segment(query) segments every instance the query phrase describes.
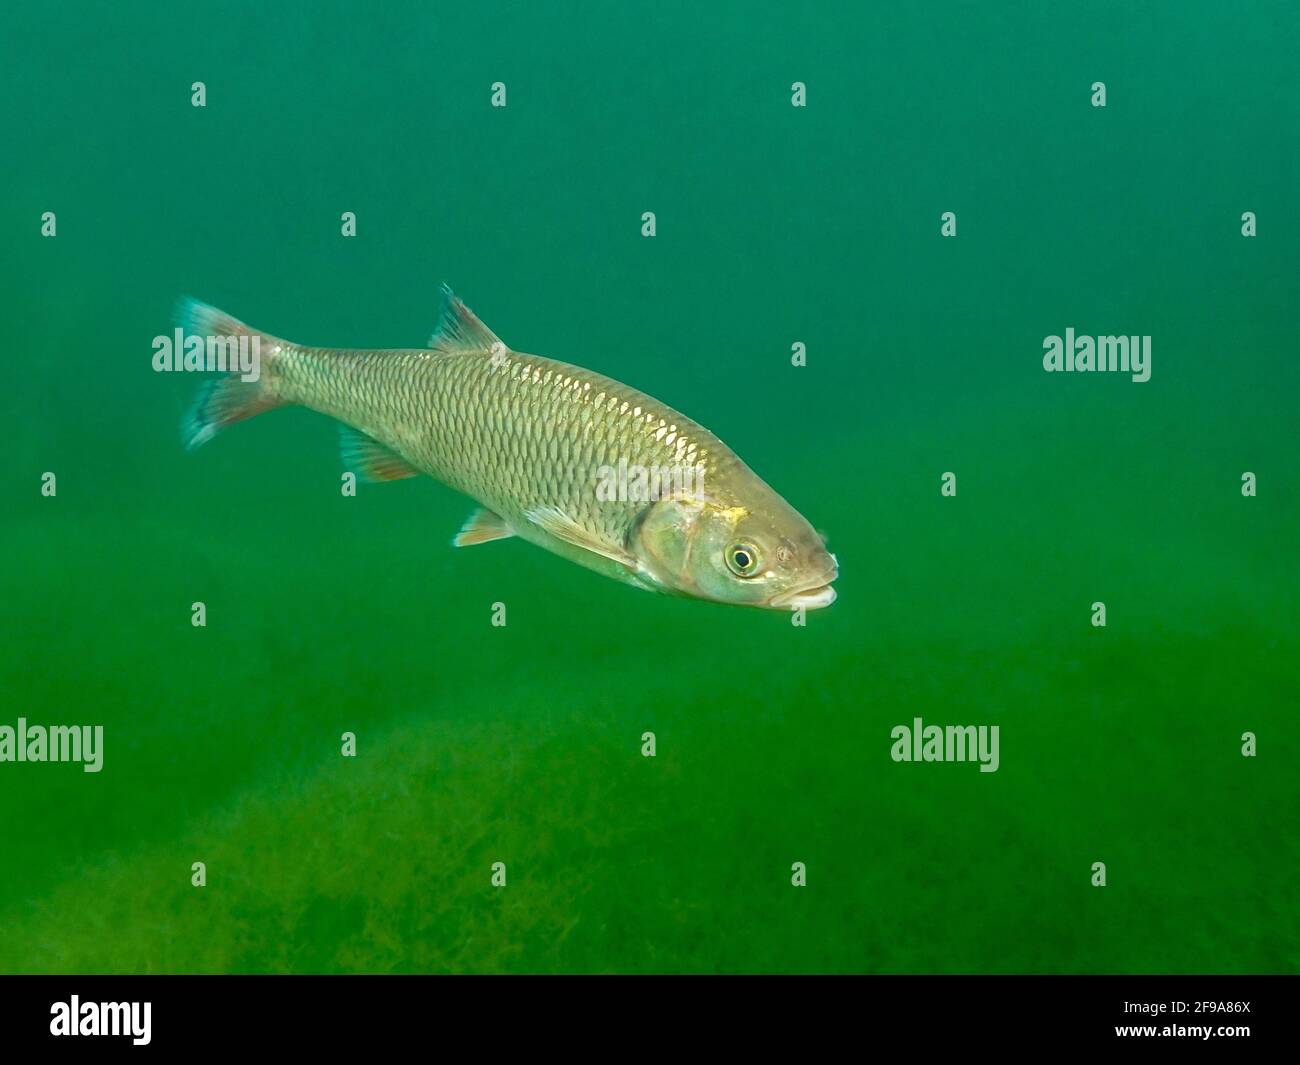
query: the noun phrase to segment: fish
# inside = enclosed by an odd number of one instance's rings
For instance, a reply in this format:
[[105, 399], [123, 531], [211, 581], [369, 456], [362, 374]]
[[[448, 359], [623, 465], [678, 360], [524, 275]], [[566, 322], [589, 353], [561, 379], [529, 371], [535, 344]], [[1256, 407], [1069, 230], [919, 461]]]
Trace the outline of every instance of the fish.
[[461, 548], [517, 537], [592, 570], [638, 588], [680, 597], [773, 610], [819, 609], [835, 602], [838, 563], [812, 525], [709, 430], [646, 394], [591, 370], [509, 348], [444, 284], [438, 325], [426, 347], [411, 349], [339, 349], [304, 346], [260, 331], [208, 304], [185, 298], [178, 308], [178, 324], [189, 334], [259, 353], [256, 374], [233, 372], [205, 382], [183, 422], [182, 433], [187, 449], [201, 446], [230, 425], [278, 408], [298, 405], [339, 421], [345, 467], [364, 482], [381, 483], [427, 474], [479, 504], [452, 541]]

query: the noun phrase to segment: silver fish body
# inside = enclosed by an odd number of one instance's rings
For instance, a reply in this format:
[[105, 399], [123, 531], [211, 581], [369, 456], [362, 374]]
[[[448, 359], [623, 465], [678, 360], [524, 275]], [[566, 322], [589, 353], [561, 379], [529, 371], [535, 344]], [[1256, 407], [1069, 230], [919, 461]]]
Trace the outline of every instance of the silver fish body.
[[707, 429], [652, 397], [588, 369], [509, 349], [447, 290], [438, 331], [426, 349], [354, 350], [306, 347], [260, 332], [204, 304], [188, 303], [184, 316], [193, 335], [256, 336], [261, 353], [261, 376], [250, 382], [232, 374], [205, 388], [186, 423], [186, 435], [192, 447], [228, 424], [282, 405], [303, 405], [345, 424], [344, 450], [348, 468], [373, 481], [426, 474], [473, 498], [482, 506], [454, 541], [463, 546], [516, 535], [564, 557], [627, 583], [667, 593], [772, 608], [825, 606], [833, 601], [836, 564], [808, 523]]

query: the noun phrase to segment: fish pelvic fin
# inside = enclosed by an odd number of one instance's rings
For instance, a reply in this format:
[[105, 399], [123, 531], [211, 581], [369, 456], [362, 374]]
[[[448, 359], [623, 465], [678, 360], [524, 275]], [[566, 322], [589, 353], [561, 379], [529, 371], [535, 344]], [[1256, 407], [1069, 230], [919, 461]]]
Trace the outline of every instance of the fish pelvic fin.
[[501, 516], [486, 508], [479, 508], [467, 519], [457, 536], [452, 541], [454, 546], [459, 547], [472, 546], [515, 536], [515, 531]]
[[[262, 374], [272, 356], [277, 342], [213, 306], [186, 297], [178, 305], [175, 319], [188, 338], [198, 338], [204, 341], [204, 350], [184, 353], [184, 361], [196, 360], [195, 369], [218, 369], [227, 371], [223, 377], [203, 383], [182, 423], [182, 437], [188, 451], [200, 447], [227, 426], [283, 405]], [[251, 362], [246, 366], [241, 362], [251, 356]], [[183, 356], [177, 352], [178, 363]]]
[[361, 431], [346, 425], [340, 425], [340, 439], [342, 456], [346, 470], [356, 473], [362, 480], [370, 482], [386, 482], [418, 476], [420, 472], [393, 450]]

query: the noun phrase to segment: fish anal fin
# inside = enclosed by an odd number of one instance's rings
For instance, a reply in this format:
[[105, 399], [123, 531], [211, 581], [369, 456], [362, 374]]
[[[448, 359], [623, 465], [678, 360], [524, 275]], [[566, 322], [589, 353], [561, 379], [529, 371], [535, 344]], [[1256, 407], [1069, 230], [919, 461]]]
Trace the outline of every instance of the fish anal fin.
[[541, 506], [525, 512], [528, 520], [553, 536], [578, 548], [600, 555], [634, 571], [639, 569], [638, 559], [621, 547], [612, 545], [600, 540], [581, 527], [558, 508], [553, 506]]
[[453, 542], [454, 546], [461, 547], [471, 546], [511, 537], [516, 535], [515, 531], [496, 513], [486, 508], [479, 508], [468, 518]]
[[368, 435], [345, 424], [340, 430], [342, 456], [346, 469], [356, 474], [363, 480], [371, 482], [387, 482], [417, 476], [421, 472], [392, 450]]

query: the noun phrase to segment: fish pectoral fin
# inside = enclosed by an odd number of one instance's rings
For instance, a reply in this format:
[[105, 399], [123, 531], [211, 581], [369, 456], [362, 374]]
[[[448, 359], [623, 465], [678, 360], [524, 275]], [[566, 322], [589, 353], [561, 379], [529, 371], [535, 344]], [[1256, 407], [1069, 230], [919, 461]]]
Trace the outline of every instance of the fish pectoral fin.
[[468, 518], [453, 541], [454, 546], [459, 547], [472, 546], [515, 536], [516, 533], [501, 516], [486, 508], [479, 508]]
[[368, 482], [382, 482], [398, 480], [419, 475], [420, 471], [395, 452], [372, 437], [347, 425], [340, 425], [340, 445], [345, 468]]
[[581, 527], [558, 508], [553, 506], [541, 506], [528, 511], [525, 516], [534, 524], [559, 539], [577, 547], [609, 559], [635, 572], [640, 568], [637, 558], [619, 546], [612, 545], [600, 540]]

